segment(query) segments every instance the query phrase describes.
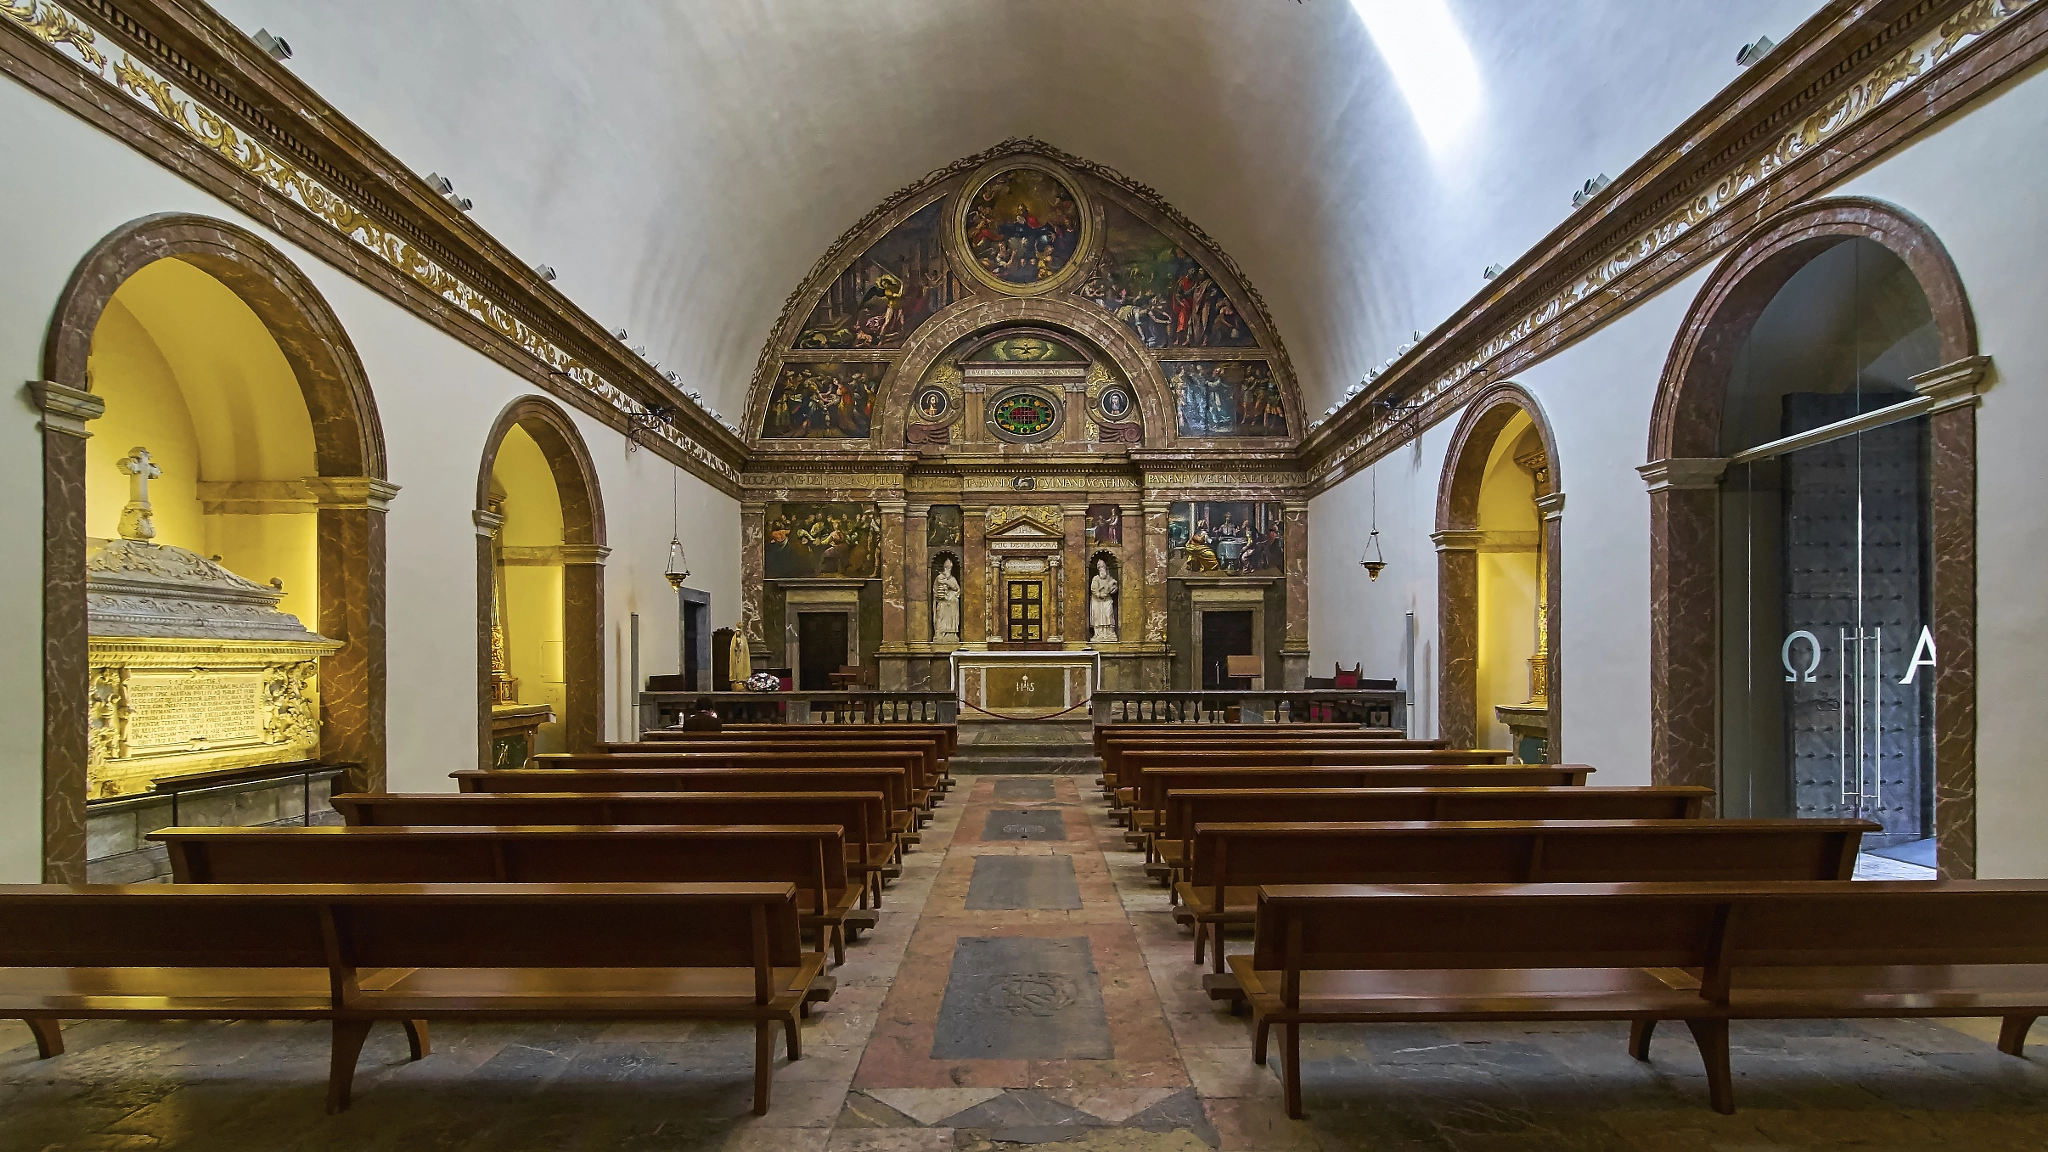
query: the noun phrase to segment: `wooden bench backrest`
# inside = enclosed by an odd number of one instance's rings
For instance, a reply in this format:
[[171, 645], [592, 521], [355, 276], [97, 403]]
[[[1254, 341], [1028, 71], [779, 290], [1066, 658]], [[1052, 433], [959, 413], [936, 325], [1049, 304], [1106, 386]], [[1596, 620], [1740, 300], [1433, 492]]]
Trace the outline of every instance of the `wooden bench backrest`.
[[1330, 722], [1307, 722], [1251, 726], [1245, 725], [1180, 723], [1176, 722], [1115, 722], [1095, 725], [1092, 732], [1093, 745], [1098, 756], [1109, 742], [1127, 737], [1150, 740], [1199, 740], [1213, 738], [1242, 738], [1242, 732], [1248, 729], [1280, 735], [1309, 734], [1357, 734], [1371, 737], [1397, 739], [1406, 737], [1404, 730], [1392, 728], [1366, 728], [1354, 723]]
[[[917, 787], [928, 788], [937, 777], [943, 757], [940, 741], [935, 738], [916, 740], [843, 740], [821, 737], [811, 740], [760, 740], [748, 738], [682, 742], [669, 740], [634, 742], [606, 742], [597, 755], [658, 756], [688, 755], [700, 759], [706, 754], [763, 752], [779, 755], [807, 754], [820, 757], [818, 763], [834, 763], [824, 757], [844, 753], [896, 753], [915, 754], [920, 775]], [[541, 760], [542, 766], [553, 764], [554, 760]]]
[[1167, 793], [1164, 833], [1168, 839], [1189, 840], [1196, 824], [1223, 822], [1435, 821], [1447, 820], [1630, 820], [1697, 819], [1714, 791], [1705, 787], [1555, 787], [1421, 788], [1173, 789]]
[[1749, 970], [1779, 968], [1867, 969], [1931, 966], [1938, 971], [1966, 965], [2048, 965], [2048, 880], [2019, 881], [1537, 884], [1533, 885], [1263, 886], [1255, 924], [1254, 966], [1261, 970], [1313, 970], [1397, 968], [1677, 967], [1702, 968], [1702, 996], [1717, 1000]]
[[404, 826], [797, 824], [838, 825], [849, 842], [884, 846], [890, 841], [885, 797], [879, 792], [831, 791], [827, 792], [511, 793], [336, 794], [331, 801], [349, 826]]
[[771, 768], [671, 769], [636, 768], [632, 769], [552, 769], [460, 770], [450, 774], [463, 792], [710, 792], [715, 791], [814, 792], [881, 791], [892, 813], [908, 811], [907, 772], [902, 768]]
[[[1256, 758], [1282, 753], [1307, 763], [1315, 754], [1338, 752], [1413, 752], [1433, 755], [1452, 751], [1443, 740], [1419, 740], [1347, 737], [1267, 741], [1251, 739], [1213, 740], [1195, 742], [1113, 741], [1102, 750], [1105, 775], [1119, 780], [1120, 786], [1132, 786], [1133, 780], [1129, 757], [1142, 754], [1157, 764], [1160, 757], [1215, 756], [1220, 763], [1254, 763]], [[1469, 750], [1469, 757], [1459, 762], [1484, 763], [1504, 762], [1509, 754], [1496, 750]]]
[[685, 732], [678, 729], [648, 729], [643, 735], [643, 739], [686, 740], [737, 733], [746, 735], [809, 734], [849, 735], [855, 738], [870, 737], [883, 738], [881, 734], [938, 735], [943, 741], [943, 754], [949, 757], [958, 750], [958, 725], [903, 722], [820, 724], [725, 723], [718, 732]]
[[1179, 748], [1117, 748], [1105, 762], [1105, 771], [1114, 770], [1120, 787], [1137, 786], [1145, 770], [1157, 767], [1310, 767], [1328, 765], [1355, 767], [1372, 766], [1475, 765], [1509, 763], [1511, 751], [1492, 749], [1411, 748], [1362, 742], [1350, 744], [1231, 745], [1223, 747]]
[[753, 967], [758, 1002], [770, 998], [769, 971], [803, 963], [792, 884], [582, 885], [270, 885], [0, 886], [0, 965], [15, 967], [255, 967], [328, 969], [338, 992], [349, 988], [355, 968], [426, 968]]
[[1370, 765], [1360, 766], [1270, 767], [1165, 767], [1144, 769], [1139, 779], [1137, 807], [1163, 815], [1166, 794], [1174, 790], [1198, 788], [1257, 789], [1319, 787], [1364, 788], [1582, 786], [1591, 767], [1581, 765]]
[[926, 788], [923, 753], [913, 749], [884, 751], [837, 746], [824, 749], [770, 749], [739, 750], [722, 748], [700, 751], [693, 747], [646, 753], [613, 754], [604, 752], [539, 754], [530, 759], [530, 768], [559, 770], [627, 768], [661, 770], [681, 769], [894, 768], [903, 770], [908, 787]]
[[1196, 825], [1189, 879], [1199, 888], [1298, 884], [1479, 883], [1840, 880], [1851, 879], [1861, 835], [1881, 831], [1881, 826], [1861, 820], [1666, 820], [1302, 823], [1205, 823]]
[[410, 827], [259, 827], [163, 829], [149, 838], [166, 843], [175, 883], [393, 883], [788, 882], [811, 892], [818, 912], [829, 898], [848, 889], [844, 841], [839, 826], [664, 826]]

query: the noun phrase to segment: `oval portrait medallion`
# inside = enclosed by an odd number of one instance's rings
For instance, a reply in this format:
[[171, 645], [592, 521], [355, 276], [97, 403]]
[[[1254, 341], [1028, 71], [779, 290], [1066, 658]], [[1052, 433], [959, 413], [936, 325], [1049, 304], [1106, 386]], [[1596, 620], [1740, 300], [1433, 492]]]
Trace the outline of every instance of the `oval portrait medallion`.
[[1133, 402], [1130, 392], [1120, 384], [1106, 387], [1098, 394], [1097, 405], [1099, 413], [1109, 421], [1120, 422], [1129, 417], [1133, 407]]
[[919, 391], [914, 400], [915, 420], [925, 423], [937, 423], [945, 420], [950, 413], [952, 405], [951, 399], [944, 388], [933, 386], [926, 386]]
[[1027, 442], [1045, 439], [1057, 430], [1061, 419], [1060, 408], [1053, 398], [1043, 390], [1030, 387], [1021, 387], [1004, 392], [990, 402], [987, 420], [991, 430], [1001, 438], [1015, 442]]
[[1079, 269], [1077, 257], [1093, 229], [1073, 185], [1048, 167], [1017, 162], [971, 182], [957, 212], [958, 240], [974, 275], [989, 286], [1009, 294], [1034, 294], [1052, 289]]

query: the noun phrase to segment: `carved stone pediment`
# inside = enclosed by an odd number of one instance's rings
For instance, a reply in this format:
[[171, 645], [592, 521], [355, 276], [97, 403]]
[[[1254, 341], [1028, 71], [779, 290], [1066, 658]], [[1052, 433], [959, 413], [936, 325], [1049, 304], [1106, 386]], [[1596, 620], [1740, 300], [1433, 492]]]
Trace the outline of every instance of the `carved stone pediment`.
[[1064, 541], [1061, 508], [1049, 505], [1006, 506], [987, 509], [985, 537], [990, 540], [1048, 542], [1059, 543]]

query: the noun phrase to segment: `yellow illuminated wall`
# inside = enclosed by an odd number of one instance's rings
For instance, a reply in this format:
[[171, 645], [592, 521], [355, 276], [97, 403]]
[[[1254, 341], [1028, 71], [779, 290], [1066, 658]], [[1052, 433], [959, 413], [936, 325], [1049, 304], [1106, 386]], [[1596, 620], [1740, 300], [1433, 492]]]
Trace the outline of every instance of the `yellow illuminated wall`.
[[281, 578], [286, 594], [279, 607], [318, 631], [316, 512], [300, 482], [315, 473], [312, 426], [296, 377], [266, 327], [238, 296], [204, 272], [173, 258], [140, 269], [117, 290], [95, 330], [89, 364], [91, 390], [107, 403], [105, 415], [91, 423], [87, 451], [87, 536], [112, 539], [131, 488], [115, 464], [134, 447], [147, 447], [164, 474], [149, 485], [158, 543], [189, 548], [256, 582]]
[[560, 718], [566, 703], [563, 664], [563, 574], [560, 549], [565, 540], [560, 496], [549, 463], [535, 440], [517, 425], [510, 430], [499, 448], [493, 467], [493, 492], [503, 498], [497, 573], [503, 582], [503, 628], [510, 674], [517, 678], [520, 704], [546, 703], [554, 707], [558, 722], [540, 727], [535, 752], [563, 751]]
[[1513, 748], [1512, 736], [1495, 714], [1495, 706], [1525, 703], [1530, 697], [1528, 658], [1536, 652], [1536, 631], [1538, 560], [1536, 544], [1539, 521], [1534, 504], [1534, 481], [1530, 473], [1515, 463], [1514, 456], [1532, 422], [1526, 414], [1519, 414], [1501, 431], [1490, 452], [1480, 492], [1478, 524], [1483, 536], [1478, 558], [1478, 651], [1477, 694], [1480, 743], [1491, 748]]

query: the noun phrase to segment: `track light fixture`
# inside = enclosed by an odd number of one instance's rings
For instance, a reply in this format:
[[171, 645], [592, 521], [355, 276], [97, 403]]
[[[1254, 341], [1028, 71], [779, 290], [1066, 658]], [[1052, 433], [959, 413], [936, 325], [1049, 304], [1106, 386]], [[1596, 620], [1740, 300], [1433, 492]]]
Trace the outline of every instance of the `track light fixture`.
[[1491, 280], [1501, 275], [1504, 271], [1504, 266], [1497, 264], [1490, 264], [1483, 271], [1483, 278], [1487, 280]]
[[533, 265], [533, 269], [544, 281], [553, 282], [557, 279], [557, 272], [553, 267], [544, 263]]
[[1574, 193], [1572, 199], [1572, 206], [1575, 210], [1591, 199], [1611, 184], [1611, 178], [1603, 173], [1586, 181], [1582, 188]]
[[439, 195], [461, 211], [468, 212], [474, 206], [470, 199], [458, 195], [451, 180], [437, 173], [430, 172], [426, 178], [426, 183]]
[[1775, 46], [1775, 42], [1767, 36], [1761, 36], [1755, 41], [1742, 47], [1736, 55], [1736, 62], [1740, 67], [1747, 68], [1765, 55]]
[[290, 59], [294, 52], [285, 39], [269, 33], [267, 29], [259, 28], [252, 38], [258, 47], [273, 59], [282, 62]]

